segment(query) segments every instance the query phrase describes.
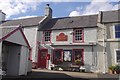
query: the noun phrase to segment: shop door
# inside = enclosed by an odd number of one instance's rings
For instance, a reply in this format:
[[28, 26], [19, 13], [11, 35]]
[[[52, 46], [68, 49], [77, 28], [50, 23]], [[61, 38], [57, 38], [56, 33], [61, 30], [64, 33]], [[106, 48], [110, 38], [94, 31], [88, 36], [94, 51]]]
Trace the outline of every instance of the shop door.
[[46, 68], [47, 58], [48, 50], [46, 49], [42, 49], [44, 50], [39, 50], [38, 57], [38, 68]]

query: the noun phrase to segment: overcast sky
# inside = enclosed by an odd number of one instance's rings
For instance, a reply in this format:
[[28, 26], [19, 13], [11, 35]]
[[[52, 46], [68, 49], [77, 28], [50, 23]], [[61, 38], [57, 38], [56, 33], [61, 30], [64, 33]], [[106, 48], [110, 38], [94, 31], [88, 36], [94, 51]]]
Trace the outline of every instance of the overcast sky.
[[46, 4], [48, 4], [49, 2], [51, 9], [52, 7], [53, 13], [53, 17], [59, 17], [78, 16], [83, 15], [96, 14], [100, 11], [103, 11], [116, 10], [120, 9], [120, 2], [117, 2], [120, 0], [0, 0], [0, 8], [5, 14], [6, 12], [6, 19], [18, 19], [30, 17], [40, 16], [44, 16], [44, 11]]

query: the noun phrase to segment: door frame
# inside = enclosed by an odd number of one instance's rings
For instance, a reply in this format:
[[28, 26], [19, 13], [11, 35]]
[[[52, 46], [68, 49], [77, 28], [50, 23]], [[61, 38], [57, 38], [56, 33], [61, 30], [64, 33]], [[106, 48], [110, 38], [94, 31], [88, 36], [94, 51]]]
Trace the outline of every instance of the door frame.
[[46, 57], [46, 62], [45, 60], [46, 64], [46, 67], [44, 68], [47, 68], [47, 63], [48, 65], [47, 61], [48, 49], [39, 49], [38, 51], [38, 68], [40, 68], [39, 64], [40, 66], [39, 61], [40, 57], [39, 59], [40, 56], [39, 55], [40, 55], [42, 51], [46, 51], [47, 52]]

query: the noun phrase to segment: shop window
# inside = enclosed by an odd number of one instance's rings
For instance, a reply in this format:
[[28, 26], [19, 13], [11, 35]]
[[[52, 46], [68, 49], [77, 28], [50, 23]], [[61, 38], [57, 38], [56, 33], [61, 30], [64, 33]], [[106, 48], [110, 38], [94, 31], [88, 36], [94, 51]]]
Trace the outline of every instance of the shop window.
[[63, 62], [63, 58], [62, 51], [61, 49], [58, 49], [54, 50], [54, 61], [53, 59], [54, 64], [61, 64]]
[[73, 63], [76, 65], [83, 65], [83, 50], [81, 49], [75, 49], [77, 50], [73, 50]]
[[66, 61], [71, 62], [72, 58], [71, 60], [72, 54], [72, 50], [64, 50], [63, 54], [64, 52], [64, 61]]
[[83, 29], [74, 29], [73, 40], [73, 42], [83, 42], [83, 35], [84, 37], [83, 33]]
[[120, 38], [120, 23], [119, 25], [115, 25], [115, 38]]
[[116, 50], [116, 62], [119, 63], [120, 63], [120, 50]]

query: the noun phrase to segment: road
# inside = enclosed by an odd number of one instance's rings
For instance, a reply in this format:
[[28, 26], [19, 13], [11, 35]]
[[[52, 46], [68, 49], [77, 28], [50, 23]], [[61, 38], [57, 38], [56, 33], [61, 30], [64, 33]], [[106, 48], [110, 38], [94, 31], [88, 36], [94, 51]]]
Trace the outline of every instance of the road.
[[33, 69], [32, 73], [30, 73], [26, 76], [13, 77], [9, 77], [9, 76], [3, 79], [4, 80], [4, 79], [9, 78], [10, 79], [11, 78], [15, 80], [16, 78], [16, 80], [20, 79], [23, 80], [39, 80], [43, 78], [44, 79], [49, 79], [52, 80], [50, 79], [64, 78], [74, 79], [85, 80], [120, 80], [116, 77], [118, 77], [118, 75], [114, 75], [104, 74], [106, 75], [102, 74], [99, 75], [95, 73], [86, 73], [76, 72], [62, 71], [54, 71], [42, 69]]

